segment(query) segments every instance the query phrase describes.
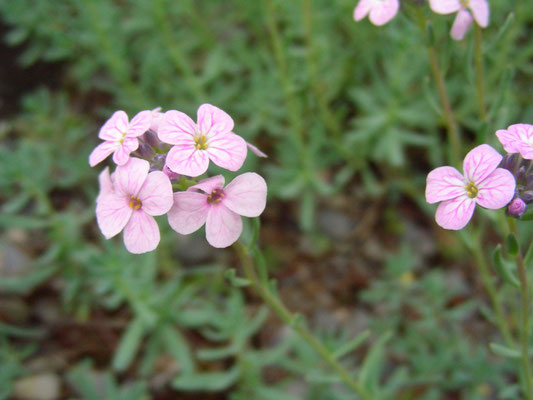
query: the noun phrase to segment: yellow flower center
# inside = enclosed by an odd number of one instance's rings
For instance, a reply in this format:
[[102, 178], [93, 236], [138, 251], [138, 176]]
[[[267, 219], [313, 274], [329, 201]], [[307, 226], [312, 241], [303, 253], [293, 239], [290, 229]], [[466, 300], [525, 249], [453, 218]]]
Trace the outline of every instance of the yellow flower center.
[[142, 202], [137, 198], [133, 196], [130, 197], [129, 207], [135, 210], [137, 210], [141, 208], [142, 204]]
[[205, 135], [199, 135], [194, 138], [195, 143], [195, 148], [199, 150], [203, 150], [207, 149], [207, 140]]
[[210, 203], [219, 203], [225, 196], [225, 194], [222, 189], [215, 189], [207, 198], [207, 202]]
[[469, 0], [460, 0], [460, 2], [463, 8], [467, 8], [469, 4]]
[[477, 197], [478, 193], [478, 189], [475, 185], [474, 183], [470, 182], [466, 184], [465, 188], [469, 197], [473, 199], [473, 198]]

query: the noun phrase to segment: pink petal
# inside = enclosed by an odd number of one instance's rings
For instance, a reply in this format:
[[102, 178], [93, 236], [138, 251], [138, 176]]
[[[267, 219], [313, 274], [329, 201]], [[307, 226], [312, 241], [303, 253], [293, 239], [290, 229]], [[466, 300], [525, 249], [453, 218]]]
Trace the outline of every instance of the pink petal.
[[232, 211], [240, 215], [248, 217], [257, 217], [262, 213], [266, 205], [267, 187], [265, 180], [258, 174], [249, 172], [238, 176], [229, 184], [224, 189], [225, 196], [222, 201], [223, 205]]
[[106, 122], [102, 127], [99, 132], [99, 138], [106, 140], [113, 141], [121, 139], [123, 136], [123, 134], [127, 132], [128, 124], [128, 118], [127, 114], [123, 111], [116, 111]]
[[125, 196], [129, 198], [130, 196], [137, 197], [137, 195], [145, 181], [149, 170], [149, 162], [147, 161], [132, 157], [124, 166], [118, 166], [114, 174], [114, 180], [115, 192], [120, 195]]
[[171, 183], [167, 175], [160, 171], [156, 171], [149, 173], [137, 196], [142, 203], [141, 210], [146, 213], [153, 216], [162, 215], [169, 211], [173, 204], [173, 195]]
[[502, 144], [505, 150], [510, 153], [515, 153], [520, 152], [523, 157], [527, 159], [533, 159], [533, 149], [529, 143], [533, 143], [533, 125], [525, 124], [515, 124], [508, 127], [507, 130], [499, 130], [495, 133]]
[[209, 208], [206, 195], [201, 193], [188, 191], [173, 193], [174, 204], [168, 213], [168, 217], [169, 225], [177, 232], [181, 234], [189, 234], [201, 228], [205, 224], [207, 217]]
[[457, 14], [451, 29], [450, 33], [451, 37], [455, 40], [462, 40], [464, 37], [473, 20], [471, 14], [465, 9], [461, 9]]
[[242, 220], [240, 216], [227, 208], [223, 204], [219, 204], [210, 207], [207, 217], [206, 224], [206, 236], [207, 240], [213, 247], [220, 248], [224, 248], [229, 246], [237, 240], [242, 232]]
[[429, 0], [430, 7], [435, 13], [442, 14], [448, 14], [453, 13], [458, 11], [462, 8], [460, 0]]
[[136, 137], [140, 136], [149, 130], [153, 120], [152, 111], [148, 111], [143, 111], [134, 116], [133, 120], [129, 124], [127, 133], [126, 137]]
[[123, 237], [125, 246], [128, 251], [134, 254], [139, 254], [154, 250], [160, 242], [160, 234], [158, 226], [154, 218], [141, 210], [136, 211], [134, 211], [128, 223], [124, 229], [124, 235]]
[[96, 203], [97, 202], [103, 197], [109, 194], [113, 193], [114, 189], [113, 187], [113, 183], [110, 176], [109, 169], [107, 166], [99, 175], [99, 179], [98, 177], [99, 183], [100, 191], [96, 199]]
[[89, 157], [89, 163], [91, 167], [93, 167], [102, 161], [106, 158], [117, 149], [119, 145], [118, 142], [109, 141], [105, 141], [97, 146], [91, 153]]
[[507, 205], [513, 198], [515, 193], [516, 185], [515, 179], [511, 172], [502, 168], [498, 168], [490, 174], [490, 175], [477, 185], [478, 191], [478, 195], [475, 199], [478, 204], [486, 208], [493, 209], [498, 209]]
[[397, 13], [399, 9], [399, 0], [384, 0], [386, 1], [381, 1], [375, 4], [370, 12], [369, 19], [373, 24], [377, 26], [381, 26], [385, 24], [391, 20]]
[[217, 175], [209, 178], [204, 179], [195, 185], [188, 188], [188, 190], [201, 190], [207, 194], [209, 194], [215, 190], [215, 189], [219, 189], [223, 187], [225, 182], [225, 178], [221, 175]]
[[194, 137], [196, 134], [197, 127], [194, 121], [184, 113], [174, 110], [170, 110], [165, 113], [157, 131], [160, 140], [166, 143], [175, 145], [182, 144], [190, 144], [194, 146]]
[[479, 26], [484, 28], [488, 26], [489, 22], [489, 16], [490, 14], [489, 5], [487, 0], [470, 0], [468, 6], [471, 11], [475, 20]]
[[509, 153], [517, 153], [519, 152], [518, 148], [518, 144], [520, 140], [519, 136], [515, 130], [511, 130], [510, 126], [507, 131], [503, 129], [496, 131], [496, 135], [498, 139], [503, 146], [505, 151]]
[[116, 164], [120, 166], [126, 164], [130, 158], [130, 153], [136, 150], [139, 146], [139, 142], [137, 138], [133, 137], [125, 137], [115, 152], [113, 156], [113, 160]]
[[201, 175], [206, 172], [209, 164], [209, 159], [205, 150], [197, 150], [194, 146], [186, 145], [181, 146], [173, 146], [169, 152], [166, 159], [166, 163], [171, 170], [179, 174], [194, 177]]
[[97, 203], [96, 212], [97, 223], [103, 235], [108, 239], [116, 235], [122, 230], [129, 220], [133, 210], [129, 207], [128, 198], [112, 193], [101, 197]]
[[435, 169], [428, 174], [427, 178], [425, 196], [426, 194], [426, 200], [429, 204], [452, 199], [465, 194], [466, 193], [465, 184], [466, 186], [465, 179], [454, 167], [444, 166]]
[[436, 221], [442, 228], [454, 230], [462, 229], [468, 223], [472, 216], [474, 211], [476, 202], [466, 195], [449, 200], [447, 200], [439, 204], [436, 214]]
[[246, 142], [247, 146], [253, 153], [259, 157], [266, 158], [268, 158], [268, 155], [260, 150], [259, 148], [255, 146], [248, 142]]
[[492, 147], [486, 144], [481, 145], [476, 147], [469, 152], [464, 159], [463, 166], [464, 173], [467, 181], [477, 184], [481, 182], [497, 168], [503, 157]]
[[247, 152], [247, 146], [245, 141], [239, 136], [233, 133], [227, 133], [218, 135], [208, 141], [208, 146], [206, 151], [210, 159], [217, 165], [231, 171], [236, 171], [241, 168], [246, 158]]
[[223, 134], [233, 131], [234, 123], [231, 117], [226, 113], [220, 109], [209, 104], [202, 104], [197, 111], [197, 121], [200, 132], [208, 137], [212, 137], [219, 134]]
[[150, 129], [157, 133], [159, 128], [159, 126], [163, 119], [164, 115], [165, 114], [161, 112], [161, 107], [157, 107], [151, 111], [152, 115], [152, 123], [150, 127]]
[[533, 160], [533, 146], [527, 143], [525, 143], [521, 141], [517, 143], [518, 150], [521, 155], [524, 159]]
[[357, 22], [361, 20], [367, 16], [371, 9], [373, 4], [373, 0], [360, 0], [354, 10], [353, 19]]

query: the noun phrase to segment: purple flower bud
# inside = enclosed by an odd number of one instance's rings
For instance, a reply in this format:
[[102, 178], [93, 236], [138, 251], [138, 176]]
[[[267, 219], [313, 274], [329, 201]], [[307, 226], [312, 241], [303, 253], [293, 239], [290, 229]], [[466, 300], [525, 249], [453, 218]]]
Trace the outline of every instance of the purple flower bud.
[[533, 190], [526, 190], [528, 191], [524, 191], [521, 196], [522, 200], [527, 204], [533, 202]]
[[159, 146], [160, 142], [157, 136], [156, 132], [155, 132], [151, 129], [144, 133], [144, 134], [142, 138], [147, 144], [154, 148], [156, 148]]
[[507, 210], [510, 215], [519, 218], [525, 213], [527, 206], [525, 202], [521, 199], [517, 197], [515, 197], [508, 206]]
[[166, 174], [171, 180], [175, 179], [179, 179], [181, 175], [172, 171], [167, 165], [164, 165], [162, 172]]
[[516, 165], [516, 163], [518, 159], [518, 154], [511, 154], [507, 153], [504, 157], [501, 163], [500, 167], [508, 170], [512, 172], [513, 172]]
[[141, 157], [142, 158], [148, 160], [154, 155], [154, 150], [151, 146], [146, 143], [140, 143], [137, 152]]
[[515, 176], [517, 182], [523, 182], [526, 178], [526, 170], [525, 166], [521, 166], [518, 170]]

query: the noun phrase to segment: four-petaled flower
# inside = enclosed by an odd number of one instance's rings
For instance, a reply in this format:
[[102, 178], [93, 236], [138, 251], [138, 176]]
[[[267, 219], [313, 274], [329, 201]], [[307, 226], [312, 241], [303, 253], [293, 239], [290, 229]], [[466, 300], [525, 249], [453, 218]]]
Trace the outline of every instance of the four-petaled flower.
[[390, 21], [397, 13], [399, 9], [399, 0], [360, 0], [354, 10], [354, 17], [355, 21], [359, 21], [368, 15], [371, 23], [377, 26], [383, 25]]
[[152, 123], [152, 111], [143, 111], [139, 113], [129, 122], [127, 114], [123, 111], [116, 111], [106, 123], [101, 128], [98, 136], [105, 141], [93, 150], [89, 157], [89, 163], [92, 168], [113, 153], [113, 161], [118, 165], [123, 165], [127, 163], [130, 157], [130, 153], [136, 150], [139, 145], [138, 137], [144, 134], [150, 127]]
[[267, 188], [265, 180], [256, 173], [245, 173], [236, 177], [231, 183], [224, 187], [224, 177], [220, 175], [205, 179], [190, 188], [186, 191], [174, 193], [174, 204], [168, 214], [169, 225], [180, 234], [189, 234], [206, 225], [206, 239], [214, 247], [221, 248], [229, 246], [238, 239], [242, 231], [242, 221], [241, 216], [252, 217], [257, 217], [263, 212], [266, 202]]
[[132, 157], [125, 165], [117, 167], [113, 175], [109, 175], [107, 168], [100, 175], [100, 194], [97, 200], [96, 215], [98, 225], [104, 236], [108, 239], [116, 235], [124, 229], [124, 243], [127, 250], [136, 254], [147, 252], [155, 249], [160, 241], [160, 234], [158, 226], [153, 216], [163, 215], [169, 211], [173, 202], [172, 188], [169, 178], [161, 171], [148, 172], [150, 167], [148, 161]]
[[508, 127], [507, 130], [499, 130], [495, 133], [507, 153], [519, 153], [524, 159], [533, 160], [533, 125], [525, 124], [515, 124]]
[[218, 108], [208, 104], [202, 104], [197, 111], [197, 124], [184, 113], [174, 110], [167, 111], [158, 128], [158, 135], [161, 141], [174, 145], [170, 150], [166, 159], [166, 163], [171, 170], [179, 174], [194, 177], [201, 175], [208, 169], [209, 159], [217, 165], [231, 171], [237, 171], [243, 164], [247, 154], [247, 146], [244, 139], [232, 132], [234, 122], [230, 116]]
[[437, 207], [436, 220], [439, 225], [446, 229], [458, 230], [463, 228], [472, 217], [476, 204], [489, 209], [498, 209], [507, 205], [514, 198], [516, 183], [512, 173], [502, 168], [497, 168], [503, 158], [497, 151], [487, 144], [483, 144], [471, 150], [466, 156], [463, 164], [464, 176], [454, 168], [449, 166], [440, 167], [430, 172], [427, 178], [426, 193], [426, 201], [430, 203], [443, 202]]
[[430, 8], [435, 12], [439, 14], [448, 14], [457, 12], [457, 14], [450, 33], [451, 37], [455, 40], [462, 40], [474, 19], [478, 25], [484, 28], [488, 26], [489, 20], [489, 5], [487, 0], [429, 0]]

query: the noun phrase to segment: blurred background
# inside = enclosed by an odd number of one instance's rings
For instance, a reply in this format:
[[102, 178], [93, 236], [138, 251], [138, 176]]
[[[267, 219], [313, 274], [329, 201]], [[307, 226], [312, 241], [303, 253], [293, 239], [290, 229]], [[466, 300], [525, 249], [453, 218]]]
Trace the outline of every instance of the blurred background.
[[[229, 267], [239, 271], [239, 261], [233, 249], [215, 250], [208, 245], [203, 232], [183, 237], [170, 230], [165, 217], [158, 219], [163, 239], [157, 251], [139, 256], [126, 253], [120, 236], [106, 242], [96, 226], [94, 212], [100, 168], [90, 169], [87, 156], [98, 143], [98, 129], [115, 110], [123, 109], [131, 116], [146, 108], [178, 109], [194, 117], [199, 104], [210, 103], [228, 112], [235, 121], [235, 132], [268, 153], [268, 160], [250, 156], [241, 171], [258, 171], [268, 182], [269, 199], [261, 220], [260, 244], [280, 295], [290, 309], [305, 316], [312, 330], [334, 350], [361, 334], [361, 345], [342, 359], [349, 367], [361, 370], [383, 392], [383, 399], [519, 399], [514, 360], [491, 354], [487, 344], [500, 341], [465, 235], [441, 230], [433, 220], [435, 208], [424, 203], [425, 177], [430, 170], [446, 163], [446, 134], [438, 98], [430, 73], [425, 35], [413, 21], [412, 11], [423, 1], [404, 0], [399, 15], [383, 28], [352, 20], [356, 0], [176, 0], [0, 0], [0, 392], [0, 399], [48, 400], [59, 399], [337, 400], [354, 398], [323, 365], [317, 355], [264, 307], [250, 289], [237, 287], [224, 276]], [[488, 117], [483, 123], [478, 116], [473, 65], [473, 31], [461, 43], [450, 40], [448, 32], [454, 17], [433, 15], [426, 4], [420, 5], [428, 19], [462, 137], [464, 154], [474, 145], [486, 142], [503, 151], [492, 133], [516, 122], [532, 123], [533, 7], [527, 1], [491, 0], [491, 25], [483, 31]], [[482, 228], [487, 250], [493, 249], [499, 234], [487, 225]], [[515, 300], [503, 284], [499, 293], [512, 304]], [[508, 308], [508, 318], [517, 321], [516, 310]], [[477, 210], [473, 225], [482, 220]]]

